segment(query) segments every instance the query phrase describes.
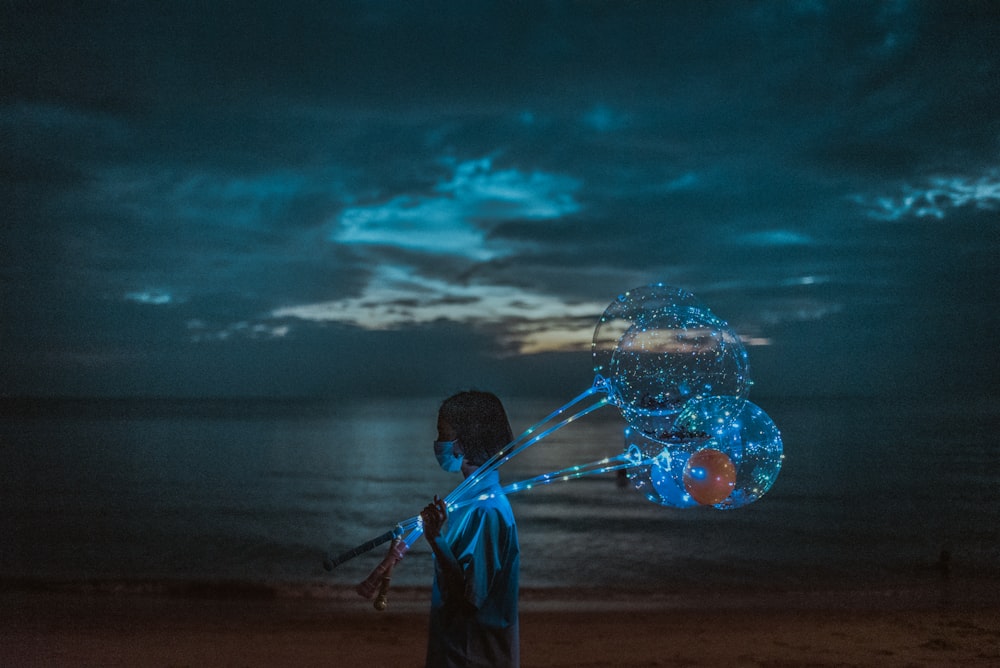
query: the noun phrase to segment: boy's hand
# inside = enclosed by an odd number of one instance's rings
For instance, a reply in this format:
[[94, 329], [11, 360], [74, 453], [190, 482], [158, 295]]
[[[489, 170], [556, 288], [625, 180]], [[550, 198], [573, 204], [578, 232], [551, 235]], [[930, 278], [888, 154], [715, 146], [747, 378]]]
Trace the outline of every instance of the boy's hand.
[[424, 534], [428, 541], [432, 541], [439, 537], [448, 515], [444, 501], [435, 495], [434, 501], [426, 506], [420, 514], [423, 524]]

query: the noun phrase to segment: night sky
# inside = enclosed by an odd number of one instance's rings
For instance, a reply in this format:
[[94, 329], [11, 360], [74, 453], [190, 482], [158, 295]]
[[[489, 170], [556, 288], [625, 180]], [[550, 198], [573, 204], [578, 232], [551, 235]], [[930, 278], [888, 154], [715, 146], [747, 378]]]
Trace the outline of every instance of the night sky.
[[601, 312], [619, 292], [658, 280], [693, 291], [747, 340], [756, 394], [774, 396], [992, 394], [1000, 389], [997, 307], [1000, 295], [1000, 5], [994, 2], [328, 2], [7, 2], [0, 23], [0, 396], [300, 396], [441, 395], [471, 385], [510, 394], [548, 394], [567, 399], [591, 382], [590, 338]]

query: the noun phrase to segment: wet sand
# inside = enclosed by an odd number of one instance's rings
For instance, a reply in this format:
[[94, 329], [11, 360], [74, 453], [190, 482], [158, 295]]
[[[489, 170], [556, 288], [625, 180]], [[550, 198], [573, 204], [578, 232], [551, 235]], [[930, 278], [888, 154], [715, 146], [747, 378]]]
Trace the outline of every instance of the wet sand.
[[[741, 596], [692, 594], [661, 596], [608, 592], [522, 591], [521, 620], [522, 666], [533, 667], [668, 666], [1000, 666], [1000, 605], [997, 584], [986, 582], [960, 596], [933, 591], [755, 593]], [[303, 597], [272, 596], [263, 591], [136, 592], [21, 589], [0, 594], [0, 666], [282, 666], [397, 667], [422, 666], [426, 642], [428, 593], [424, 588], [394, 592], [387, 611], [377, 613], [368, 602], [345, 594]]]

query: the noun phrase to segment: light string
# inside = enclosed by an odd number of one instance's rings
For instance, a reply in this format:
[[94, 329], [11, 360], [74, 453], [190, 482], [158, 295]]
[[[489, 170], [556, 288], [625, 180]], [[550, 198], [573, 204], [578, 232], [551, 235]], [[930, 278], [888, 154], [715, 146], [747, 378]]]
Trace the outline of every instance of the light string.
[[[490, 458], [473, 473], [456, 486], [443, 500], [450, 511], [460, 501], [465, 500], [466, 495], [488, 475], [517, 455], [557, 430], [607, 405], [614, 404], [614, 396], [607, 381], [598, 374], [592, 386], [524, 431], [516, 438]], [[422, 521], [418, 515], [397, 523], [393, 529], [356, 547], [324, 561], [324, 567], [329, 570], [393, 538], [401, 538], [409, 549], [423, 533]], [[540, 484], [548, 476], [552, 476], [552, 482], [560, 478], [555, 476], [560, 473], [566, 480], [588, 474], [585, 472], [577, 476], [566, 477], [574, 467], [558, 472], [543, 474], [523, 483], [514, 483], [512, 492], [521, 488], [515, 486]], [[560, 420], [562, 416], [597, 393], [605, 394], [591, 404]], [[620, 468], [635, 464], [623, 464]]]
[[[622, 454], [583, 464], [575, 465], [506, 485], [493, 491], [467, 495], [463, 498], [458, 498], [446, 505], [449, 513], [485, 500], [507, 495], [560, 481], [567, 481], [589, 476], [604, 474], [633, 467], [650, 465], [655, 458], [640, 459], [637, 452]], [[388, 533], [397, 536], [421, 527], [421, 517], [417, 515], [399, 523], [393, 531]], [[412, 539], [415, 540], [419, 537], [419, 533]], [[358, 547], [368, 546], [364, 544]]]

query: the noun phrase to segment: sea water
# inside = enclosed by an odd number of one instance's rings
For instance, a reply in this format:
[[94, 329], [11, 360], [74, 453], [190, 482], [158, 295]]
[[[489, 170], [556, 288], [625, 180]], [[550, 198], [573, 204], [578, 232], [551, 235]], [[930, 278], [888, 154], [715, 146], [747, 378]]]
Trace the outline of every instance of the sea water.
[[[438, 398], [342, 402], [326, 401], [196, 400], [7, 401], [0, 431], [0, 579], [9, 583], [114, 583], [118, 586], [247, 586], [289, 592], [355, 585], [380, 561], [387, 544], [327, 572], [322, 560], [385, 532], [455, 486], [461, 477], [440, 471], [432, 454]], [[1000, 581], [1000, 464], [998, 460], [999, 407], [990, 400], [906, 401], [893, 398], [755, 399], [781, 429], [786, 459], [773, 489], [756, 503], [734, 510], [663, 508], [610, 473], [541, 487], [510, 495], [521, 537], [522, 588], [612, 588], [655, 592], [742, 589], [802, 590], [836, 588], [886, 588], [948, 576]], [[500, 468], [507, 483], [622, 452], [624, 422], [614, 407], [606, 407], [550, 435]], [[393, 575], [394, 586], [428, 586], [431, 578], [431, 554], [421, 539]], [[515, 433], [544, 418], [560, 401], [508, 399], [507, 404]]]

